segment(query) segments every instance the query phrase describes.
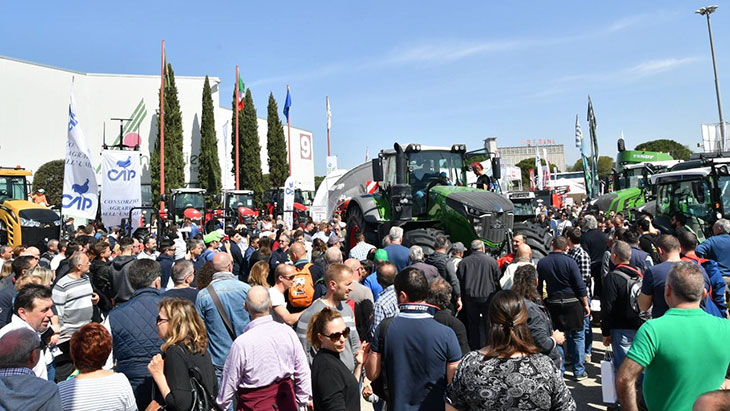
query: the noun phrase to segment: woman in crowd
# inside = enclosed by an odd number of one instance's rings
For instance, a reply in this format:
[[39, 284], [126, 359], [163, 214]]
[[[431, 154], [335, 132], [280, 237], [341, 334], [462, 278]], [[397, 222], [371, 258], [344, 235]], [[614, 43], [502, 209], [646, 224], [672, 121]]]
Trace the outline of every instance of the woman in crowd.
[[61, 398], [63, 409], [78, 411], [87, 410], [91, 411], [100, 410], [137, 410], [136, 402], [130, 383], [124, 374], [102, 369], [106, 362], [112, 348], [111, 334], [101, 324], [92, 322], [83, 326], [70, 339], [70, 355], [74, 365], [80, 373], [73, 378], [59, 383], [58, 387]]
[[211, 283], [213, 274], [216, 272], [211, 261], [208, 261], [203, 264], [196, 274], [196, 286], [199, 291], [207, 287]]
[[511, 290], [523, 298], [527, 309], [528, 317], [527, 324], [533, 341], [542, 353], [549, 356], [560, 370], [561, 366], [562, 360], [558, 351], [557, 346], [563, 344], [565, 340], [563, 332], [552, 329], [552, 323], [549, 313], [536, 289], [537, 285], [537, 273], [535, 267], [531, 265], [523, 265], [516, 270], [514, 276]]
[[480, 350], [467, 353], [460, 363], [446, 393], [446, 410], [576, 410], [576, 405], [568, 389], [551, 359], [544, 355], [534, 345], [527, 326], [528, 314], [523, 298], [513, 291], [505, 290], [497, 293], [491, 301], [488, 312], [490, 345]]
[[16, 281], [15, 286], [16, 290], [18, 291], [26, 285], [31, 283], [36, 284], [43, 285], [48, 287], [52, 284], [54, 277], [53, 272], [49, 269], [40, 266], [36, 266], [27, 272]]
[[320, 266], [324, 269], [326, 266], [324, 259], [324, 255], [327, 249], [327, 246], [325, 242], [318, 238], [314, 238], [312, 242], [311, 262]]
[[345, 349], [350, 331], [339, 312], [325, 307], [322, 311], [312, 317], [307, 332], [307, 337], [309, 341], [318, 351], [313, 360], [311, 369], [314, 410], [360, 410], [359, 381], [363, 362], [364, 350], [361, 348], [356, 355], [356, 365], [353, 376], [341, 360], [339, 356]]
[[249, 281], [248, 281], [251, 286], [259, 285], [264, 287], [268, 289], [272, 286], [268, 284], [267, 279], [270, 270], [269, 266], [270, 265], [263, 261], [257, 261], [252, 267], [249, 276]]
[[195, 308], [192, 302], [186, 299], [178, 298], [169, 298], [161, 301], [158, 305], [159, 313], [157, 317], [158, 336], [166, 341], [161, 347], [163, 354], [156, 354], [149, 364], [148, 368], [162, 396], [157, 402], [165, 405], [165, 410], [190, 410], [193, 404], [192, 387], [188, 370], [190, 365], [199, 368], [201, 378], [200, 382], [212, 397], [216, 397], [218, 390], [216, 375], [208, 351], [208, 339], [204, 323]]

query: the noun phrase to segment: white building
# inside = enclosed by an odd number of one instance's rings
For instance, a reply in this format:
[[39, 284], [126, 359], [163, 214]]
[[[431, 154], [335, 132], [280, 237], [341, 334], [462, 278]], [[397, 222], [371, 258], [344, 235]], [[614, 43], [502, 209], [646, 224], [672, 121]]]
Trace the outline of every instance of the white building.
[[[0, 166], [20, 166], [33, 171], [46, 162], [65, 158], [70, 94], [72, 90], [76, 101], [77, 118], [94, 156], [92, 160], [99, 167], [104, 134], [109, 145], [119, 141], [120, 122], [111, 118], [131, 118], [123, 132], [126, 141], [134, 140], [139, 134], [141, 145], [143, 176], [143, 198], [149, 199], [149, 160], [157, 135], [156, 123], [159, 106], [158, 94], [160, 85], [160, 75], [97, 74], [77, 72], [0, 56]], [[189, 186], [197, 186], [198, 159], [204, 77], [175, 76], [183, 123], [183, 143], [186, 162], [185, 175]], [[231, 147], [232, 109], [220, 107], [220, 78], [209, 77], [215, 109], [215, 122], [224, 188], [234, 188], [235, 182], [232, 172]], [[314, 167], [312, 143], [312, 132], [291, 126], [291, 159], [293, 173], [302, 189], [314, 191]], [[268, 173], [268, 158], [266, 148], [267, 120], [258, 118], [258, 126], [263, 174]], [[231, 97], [226, 94], [224, 100], [229, 101]]]

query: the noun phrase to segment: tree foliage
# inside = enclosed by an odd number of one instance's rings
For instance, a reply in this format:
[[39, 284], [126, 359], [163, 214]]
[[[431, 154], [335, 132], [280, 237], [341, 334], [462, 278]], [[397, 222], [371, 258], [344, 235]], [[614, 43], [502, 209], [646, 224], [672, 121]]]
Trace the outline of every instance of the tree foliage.
[[203, 89], [200, 138], [201, 138], [200, 146], [198, 179], [200, 187], [206, 190], [206, 202], [213, 207], [217, 207], [221, 205], [216, 203], [215, 198], [216, 194], [220, 194], [222, 186], [221, 181], [221, 168], [218, 153], [218, 144], [215, 127], [214, 108], [208, 76], [206, 76]]
[[688, 146], [682, 145], [674, 141], [666, 139], [660, 139], [658, 140], [648, 141], [640, 144], [635, 147], [635, 150], [639, 150], [669, 153], [674, 159], [683, 160], [689, 160], [690, 156], [692, 152]]
[[[171, 189], [185, 187], [185, 161], [183, 153], [183, 138], [182, 115], [180, 107], [174, 73], [172, 65], [168, 62], [165, 76], [166, 80], [164, 88], [164, 155], [165, 189], [166, 193]], [[156, 123], [158, 131], [154, 149], [150, 157], [151, 186], [153, 206], [160, 202], [160, 119], [158, 115]], [[160, 97], [158, 92], [158, 102]]]
[[50, 161], [41, 165], [35, 173], [32, 182], [34, 190], [45, 189], [46, 193], [45, 193], [49, 203], [55, 207], [60, 207], [63, 193], [63, 187], [65, 160], [61, 159]]
[[289, 175], [289, 168], [287, 154], [287, 146], [283, 127], [278, 114], [278, 106], [272, 92], [270, 93], [267, 110], [268, 110], [267, 121], [268, 128], [267, 131], [267, 146], [269, 173], [269, 181], [271, 187], [283, 187], [286, 179]]
[[233, 147], [231, 152], [233, 163], [233, 172], [235, 176], [235, 157], [236, 149], [239, 149], [239, 175], [240, 189], [250, 190], [254, 191], [254, 202], [257, 209], [261, 208], [263, 204], [262, 199], [266, 188], [262, 172], [260, 154], [261, 148], [258, 135], [258, 125], [256, 112], [250, 90], [248, 88], [245, 93], [245, 101], [243, 110], [239, 111], [239, 145], [235, 148], [235, 105], [237, 105], [235, 91], [233, 98], [234, 118], [232, 137]]
[[[602, 179], [611, 175], [615, 162], [613, 158], [606, 156], [599, 156], [598, 161], [598, 176]], [[584, 171], [583, 166], [582, 159], [579, 158], [573, 166], [571, 171]]]
[[[523, 189], [524, 188], [526, 189], [530, 187], [529, 169], [535, 169], [536, 157], [531, 157], [526, 159], [522, 160], [515, 165], [520, 168], [521, 172]], [[560, 172], [556, 164], [551, 163], [550, 166], [551, 173]], [[545, 159], [541, 159], [541, 163], [543, 166], [547, 164], [546, 163]]]

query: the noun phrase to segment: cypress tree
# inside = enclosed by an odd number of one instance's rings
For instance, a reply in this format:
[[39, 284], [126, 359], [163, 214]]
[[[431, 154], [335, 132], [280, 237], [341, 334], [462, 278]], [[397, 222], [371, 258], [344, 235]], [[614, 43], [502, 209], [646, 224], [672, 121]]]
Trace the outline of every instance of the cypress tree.
[[285, 181], [289, 175], [287, 149], [283, 126], [279, 118], [278, 111], [278, 106], [272, 92], [270, 93], [268, 105], [268, 111], [267, 122], [268, 126], [267, 135], [267, 147], [269, 171], [269, 178], [270, 186], [276, 188], [284, 186]]
[[[180, 108], [174, 74], [171, 64], [167, 63], [164, 102], [165, 148], [164, 146], [165, 184], [166, 192], [174, 188], [180, 188], [185, 186], [185, 175], [184, 171], [185, 161], [183, 154], [183, 139], [182, 116]], [[151, 184], [153, 205], [159, 203], [160, 199], [159, 193], [160, 189], [160, 120], [157, 116], [157, 128], [158, 132], [154, 150], [150, 158]]]
[[[260, 151], [261, 149], [258, 134], [257, 116], [250, 90], [248, 88], [245, 93], [244, 109], [239, 112], [239, 148], [239, 173], [240, 188], [254, 191], [254, 198], [255, 206], [258, 210], [263, 205], [262, 200], [265, 188], [261, 166]], [[235, 122], [232, 137], [234, 146], [232, 151], [233, 169], [235, 175]], [[235, 90], [234, 92], [233, 104], [236, 104]], [[233, 120], [235, 121], [235, 105]]]
[[202, 98], [202, 107], [200, 136], [201, 140], [200, 144], [198, 180], [200, 187], [206, 190], [206, 202], [214, 207], [220, 206], [214, 200], [215, 195], [221, 193], [221, 168], [218, 154], [217, 139], [215, 129], [214, 107], [212, 97], [208, 76], [205, 79]]

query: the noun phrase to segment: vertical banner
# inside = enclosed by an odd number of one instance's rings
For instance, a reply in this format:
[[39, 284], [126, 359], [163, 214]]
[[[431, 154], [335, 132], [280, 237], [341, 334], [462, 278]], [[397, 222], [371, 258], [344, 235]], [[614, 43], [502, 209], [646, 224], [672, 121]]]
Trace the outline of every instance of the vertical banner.
[[287, 225], [287, 228], [292, 229], [293, 227], [294, 196], [295, 192], [295, 180], [291, 175], [286, 180], [284, 184], [284, 202], [283, 206], [284, 214], [284, 220]]
[[[103, 223], [107, 227], [120, 226], [122, 219], [129, 218], [129, 212], [131, 208], [141, 206], [141, 177], [140, 152], [104, 150], [102, 154], [102, 178], [101, 215]], [[136, 228], [139, 224], [139, 210], [132, 217], [132, 229]]]
[[535, 190], [536, 190], [535, 171], [535, 169], [531, 169], [533, 168], [529, 169], [529, 174], [530, 190], [534, 191]]
[[98, 188], [96, 180], [96, 173], [91, 158], [91, 152], [86, 142], [85, 136], [79, 124], [79, 119], [77, 115], [73, 94], [71, 92], [69, 108], [69, 118], [66, 151], [62, 205], [62, 214], [85, 218], [91, 220], [95, 220], [98, 207]]
[[327, 156], [326, 167], [326, 174], [328, 174], [336, 170], [338, 166], [337, 161], [337, 157], [335, 156]]

